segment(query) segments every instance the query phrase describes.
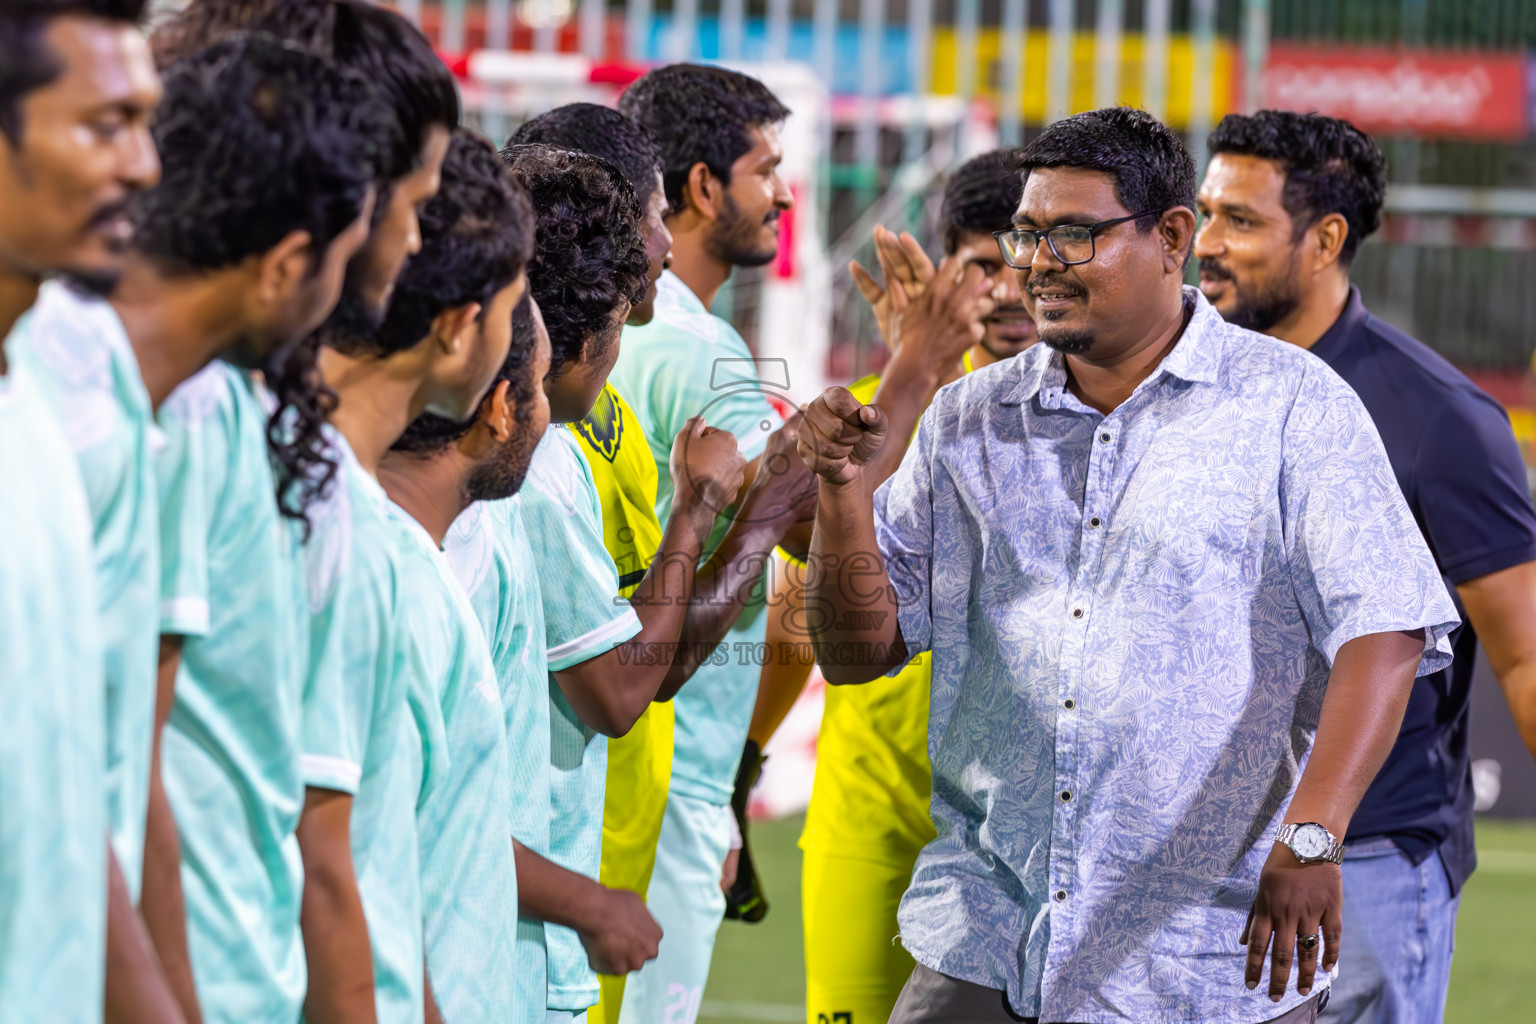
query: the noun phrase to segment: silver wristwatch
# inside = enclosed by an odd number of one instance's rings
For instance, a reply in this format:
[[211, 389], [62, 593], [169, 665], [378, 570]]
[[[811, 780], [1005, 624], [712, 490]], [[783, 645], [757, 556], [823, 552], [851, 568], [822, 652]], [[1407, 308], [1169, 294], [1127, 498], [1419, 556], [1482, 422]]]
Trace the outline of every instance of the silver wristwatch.
[[1314, 822], [1283, 824], [1278, 831], [1275, 841], [1287, 846], [1300, 863], [1304, 864], [1321, 862], [1342, 863], [1345, 845], [1320, 824]]

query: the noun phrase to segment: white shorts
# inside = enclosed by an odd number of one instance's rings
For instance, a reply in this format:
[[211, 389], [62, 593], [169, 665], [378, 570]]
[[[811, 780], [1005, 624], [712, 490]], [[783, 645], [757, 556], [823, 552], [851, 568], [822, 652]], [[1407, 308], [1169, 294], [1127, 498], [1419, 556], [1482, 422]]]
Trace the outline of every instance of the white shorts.
[[732, 813], [730, 808], [673, 792], [669, 794], [647, 904], [664, 933], [658, 958], [628, 978], [618, 1024], [696, 1024], [716, 938], [726, 904], [719, 884], [724, 862], [730, 848]]

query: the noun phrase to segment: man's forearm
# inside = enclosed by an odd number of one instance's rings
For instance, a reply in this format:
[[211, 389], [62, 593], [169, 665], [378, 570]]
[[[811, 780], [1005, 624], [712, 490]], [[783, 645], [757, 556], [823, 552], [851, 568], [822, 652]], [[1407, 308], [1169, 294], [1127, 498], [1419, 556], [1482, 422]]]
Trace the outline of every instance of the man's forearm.
[[657, 697], [662, 700], [671, 699], [708, 657], [710, 651], [724, 638], [746, 607], [773, 557], [773, 549], [793, 520], [788, 514], [759, 519], [750, 500], [738, 510], [735, 520], [711, 558], [697, 573], [692, 601], [688, 607], [674, 662]]
[[1328, 683], [1311, 756], [1286, 814], [1286, 822], [1319, 822], [1336, 836], [1343, 837], [1359, 803], [1397, 739], [1424, 646], [1423, 630], [1372, 634], [1348, 641], [1339, 649]]
[[133, 905], [115, 855], [108, 843], [108, 862], [107, 955], [105, 985], [105, 1019], [108, 1024], [176, 1024], [184, 1020], [149, 937]]
[[429, 973], [424, 965], [424, 1024], [445, 1024], [441, 1010], [436, 1000]]
[[201, 1018], [188, 946], [186, 914], [182, 885], [179, 835], [162, 777], [162, 737], [172, 710], [175, 679], [179, 668], [182, 638], [164, 635], [161, 640], [145, 842], [141, 902], [144, 924], [158, 954], [165, 975], [188, 1024], [200, 1024]]
[[601, 888], [598, 882], [576, 872], [571, 871], [532, 851], [514, 840], [515, 863], [518, 880], [518, 911], [523, 916], [583, 931], [592, 930], [597, 897]]
[[1500, 684], [1520, 733], [1532, 755], [1536, 757], [1536, 562], [1526, 562], [1457, 584], [1457, 590], [1469, 620]]
[[349, 893], [347, 886], [332, 876], [323, 873], [306, 877], [301, 912], [301, 922], [309, 979], [304, 1009], [306, 1021], [322, 1024], [333, 1022], [369, 1022], [376, 1020], [371, 952], [366, 921], [354, 883]]
[[1522, 661], [1499, 674], [1499, 681], [1516, 724], [1525, 743], [1532, 756], [1536, 758], [1536, 661]]
[[694, 594], [694, 580], [712, 514], [698, 508], [694, 499], [676, 503], [656, 556], [629, 601], [641, 623], [641, 632], [615, 648], [553, 675], [577, 716], [589, 727], [606, 736], [619, 737], [627, 733], [662, 689]]
[[875, 534], [871, 491], [862, 478], [848, 484], [819, 483], [819, 499], [806, 586], [806, 622], [818, 663], [829, 684], [868, 682], [908, 660], [897, 621], [897, 606]]
[[308, 970], [308, 987], [305, 1002], [305, 1019], [313, 1024], [372, 1024], [376, 1017], [370, 937], [351, 857], [348, 823], [352, 802], [351, 796], [311, 788], [297, 830], [305, 872], [300, 921]]
[[638, 969], [658, 955], [662, 932], [639, 895], [627, 889], [606, 887], [591, 879], [566, 869], [534, 853], [514, 840], [520, 914], [574, 930], [586, 951], [589, 966], [599, 974], [622, 975]]

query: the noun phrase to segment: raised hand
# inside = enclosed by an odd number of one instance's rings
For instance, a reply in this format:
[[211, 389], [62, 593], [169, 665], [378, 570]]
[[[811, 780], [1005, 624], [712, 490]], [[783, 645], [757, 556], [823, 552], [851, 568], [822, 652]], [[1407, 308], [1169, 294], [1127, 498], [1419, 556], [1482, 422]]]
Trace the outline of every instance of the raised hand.
[[670, 470], [674, 486], [674, 501], [696, 501], [708, 515], [712, 525], [713, 517], [724, 512], [733, 504], [743, 482], [746, 462], [738, 450], [735, 437], [730, 432], [707, 426], [702, 416], [695, 416], [688, 421], [675, 437], [670, 459]]
[[797, 413], [767, 439], [756, 476], [743, 505], [750, 507], [749, 515], [755, 520], [791, 515], [793, 522], [808, 522], [814, 519], [817, 494], [816, 478], [797, 455], [804, 414]]
[[872, 309], [883, 340], [892, 349], [895, 344], [891, 332], [891, 320], [925, 292], [936, 272], [931, 260], [914, 237], [908, 233], [897, 234], [877, 225], [873, 232], [876, 255], [885, 283], [881, 285], [858, 261], [852, 261], [849, 268], [856, 285]]
[[920, 364], [943, 371], [955, 365], [967, 349], [981, 341], [985, 331], [984, 319], [993, 311], [992, 282], [979, 267], [966, 265], [952, 255], [943, 261], [922, 294], [908, 302], [906, 309], [892, 316], [889, 326], [891, 334], [888, 340], [895, 354], [920, 357]]
[[831, 387], [813, 400], [806, 409], [799, 433], [799, 452], [806, 465], [821, 479], [833, 484], [844, 485], [857, 481], [863, 467], [883, 445], [886, 433], [886, 416], [877, 406], [861, 404], [845, 387]]

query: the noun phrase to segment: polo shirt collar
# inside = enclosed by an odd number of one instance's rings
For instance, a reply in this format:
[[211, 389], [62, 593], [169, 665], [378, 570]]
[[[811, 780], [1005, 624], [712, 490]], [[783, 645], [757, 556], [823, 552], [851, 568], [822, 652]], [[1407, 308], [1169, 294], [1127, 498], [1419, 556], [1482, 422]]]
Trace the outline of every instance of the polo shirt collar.
[[1355, 335], [1364, 325], [1370, 315], [1364, 306], [1357, 287], [1352, 284], [1346, 305], [1336, 321], [1318, 340], [1311, 348], [1312, 354], [1330, 364], [1334, 362]]
[[[1224, 336], [1227, 325], [1198, 289], [1184, 285], [1183, 296], [1185, 308], [1193, 307], [1193, 314], [1179, 342], [1142, 386], [1165, 375], [1189, 382], [1214, 383], [1218, 379], [1225, 347]], [[1020, 405], [1038, 396], [1050, 399], [1046, 404], [1054, 405], [1066, 387], [1066, 367], [1063, 353], [1050, 349], [1044, 357], [1031, 360], [1016, 357], [1014, 362], [1019, 365], [1019, 380], [999, 401], [1004, 405]]]

